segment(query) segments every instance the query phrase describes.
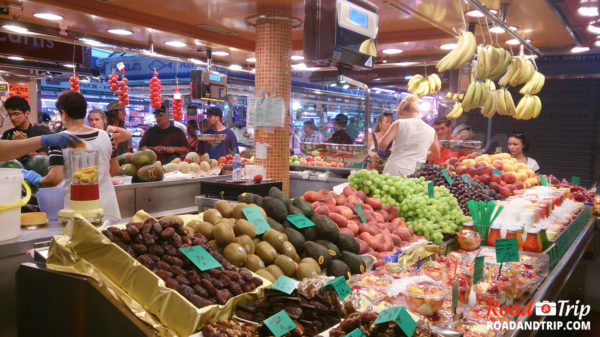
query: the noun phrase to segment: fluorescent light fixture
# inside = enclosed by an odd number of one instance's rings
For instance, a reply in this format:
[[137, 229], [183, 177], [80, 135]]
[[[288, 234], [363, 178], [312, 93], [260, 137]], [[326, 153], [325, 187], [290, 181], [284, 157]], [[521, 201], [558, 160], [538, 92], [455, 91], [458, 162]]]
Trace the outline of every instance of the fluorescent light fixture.
[[108, 32], [112, 34], [125, 36], [128, 35], [132, 35], [133, 33], [134, 32], [124, 29], [109, 29]]
[[317, 90], [312, 91], [316, 94], [320, 94], [323, 92], [319, 90]]
[[348, 89], [350, 86], [348, 84], [344, 84], [346, 85], [343, 85], [343, 89]]
[[[519, 45], [522, 43], [517, 39], [511, 39], [506, 41], [506, 44], [511, 45]], [[526, 42], [531, 42], [531, 40], [527, 39]]]
[[330, 86], [332, 87], [336, 87], [337, 85], [337, 83], [331, 83]]
[[193, 58], [189, 58], [188, 60], [195, 64], [200, 65], [206, 65], [206, 63], [198, 59]]
[[[490, 32], [498, 34], [505, 33], [504, 29], [503, 28], [498, 26], [493, 26], [495, 27], [490, 28]], [[513, 26], [510, 26], [509, 29], [515, 31], [517, 30], [517, 27]]]
[[297, 64], [293, 64], [292, 66], [292, 69], [297, 70], [306, 70], [308, 69], [305, 63], [301, 63]]
[[86, 77], [82, 79], [81, 78], [80, 82], [85, 83], [86, 83], [90, 82], [90, 78], [88, 77]]
[[214, 51], [213, 50], [212, 55], [217, 56], [226, 56], [230, 55], [230, 53], [226, 51]]
[[15, 33], [19, 33], [24, 34], [29, 32], [30, 31], [26, 28], [15, 24], [6, 24], [2, 26], [5, 29]]
[[597, 47], [600, 47], [600, 40], [596, 40], [594, 45]]
[[440, 49], [445, 50], [452, 50], [456, 48], [457, 46], [457, 44], [455, 43], [447, 43], [449, 44], [444, 44], [440, 46]]
[[302, 106], [300, 102], [296, 101], [292, 102], [292, 110], [296, 110], [301, 109]]
[[590, 49], [589, 47], [575, 46], [577, 47], [573, 47], [570, 51], [572, 53], [581, 53], [589, 51]]
[[243, 67], [237, 64], [231, 64], [229, 67], [230, 70], [241, 70], [242, 68]]
[[389, 89], [382, 88], [376, 87], [374, 87], [373, 90], [376, 90], [381, 92], [390, 93], [396, 93], [396, 91]]
[[179, 48], [186, 47], [186, 43], [185, 43], [181, 41], [174, 40], [172, 41], [168, 41], [164, 43], [167, 45], [173, 47]]
[[600, 20], [596, 20], [588, 24], [587, 29], [589, 32], [598, 35], [600, 35]]
[[74, 68], [77, 67], [73, 64], [63, 64], [64, 67], [70, 68]]
[[392, 63], [391, 65], [400, 67], [404, 67], [414, 65], [418, 63], [419, 62], [400, 62], [396, 63]]
[[253, 63], [257, 62], [256, 61], [256, 58], [254, 57], [249, 57], [251, 58], [246, 58], [246, 62]]
[[57, 21], [61, 20], [64, 18], [62, 16], [50, 13], [36, 13], [33, 15], [37, 18], [44, 19], [44, 20]]
[[583, 7], [579, 7], [577, 11], [579, 15], [586, 17], [594, 17], [599, 15], [598, 7], [596, 6], [581, 6]]
[[23, 57], [17, 56], [9, 56], [8, 59], [16, 61], [23, 61], [24, 59]]
[[291, 60], [297, 61], [302, 60], [305, 58], [301, 55], [292, 55], [291, 58]]
[[405, 80], [409, 80], [413, 78], [415, 76], [413, 75], [408, 75], [404, 77]]
[[389, 55], [399, 54], [403, 52], [403, 50], [402, 49], [390, 48], [391, 49], [386, 49], [382, 50], [382, 53]]
[[87, 38], [82, 38], [79, 40], [89, 45], [94, 46], [104, 46], [105, 44], [95, 40]]
[[[472, 10], [466, 13], [466, 15], [470, 17], [477, 18], [484, 17], [485, 15], [481, 12], [478, 10]], [[491, 8], [490, 12], [495, 15], [497, 14], [497, 11], [492, 9]]]

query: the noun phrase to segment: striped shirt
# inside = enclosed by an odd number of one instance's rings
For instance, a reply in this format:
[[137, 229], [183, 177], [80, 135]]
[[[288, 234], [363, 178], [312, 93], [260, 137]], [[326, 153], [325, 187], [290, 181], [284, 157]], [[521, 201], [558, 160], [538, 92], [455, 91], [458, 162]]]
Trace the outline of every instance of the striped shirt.
[[[65, 166], [65, 161], [63, 151], [61, 148], [50, 147], [48, 152], [49, 158], [49, 167], [58, 166]], [[111, 134], [107, 133], [110, 140], [110, 144], [98, 144], [103, 151], [110, 152], [110, 158], [114, 158], [118, 157], [117, 146]], [[100, 130], [91, 131], [82, 133], [77, 133], [67, 132], [75, 135], [85, 142], [94, 142], [97, 140]]]
[[302, 138], [302, 142], [321, 143], [323, 143], [323, 137], [321, 133], [317, 131], [314, 131], [312, 135], [304, 134]]

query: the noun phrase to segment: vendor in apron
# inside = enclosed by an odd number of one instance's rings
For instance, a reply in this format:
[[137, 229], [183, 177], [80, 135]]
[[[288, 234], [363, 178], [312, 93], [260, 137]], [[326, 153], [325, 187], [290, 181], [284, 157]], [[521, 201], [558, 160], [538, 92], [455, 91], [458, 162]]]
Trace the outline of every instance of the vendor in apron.
[[[115, 141], [108, 132], [86, 126], [84, 122], [87, 108], [87, 103], [83, 95], [75, 91], [65, 91], [57, 98], [56, 107], [61, 115], [61, 119], [66, 129], [64, 132], [77, 136], [86, 143], [86, 151], [97, 151], [99, 155], [98, 166], [98, 179], [100, 202], [105, 214], [120, 219], [121, 217], [114, 187], [110, 177], [118, 174], [119, 168]], [[59, 148], [49, 147], [49, 171], [47, 175], [39, 179], [39, 185], [43, 187], [56, 186], [65, 190], [65, 206], [70, 205], [70, 190], [71, 178], [68, 173], [67, 164], [67, 151]]]

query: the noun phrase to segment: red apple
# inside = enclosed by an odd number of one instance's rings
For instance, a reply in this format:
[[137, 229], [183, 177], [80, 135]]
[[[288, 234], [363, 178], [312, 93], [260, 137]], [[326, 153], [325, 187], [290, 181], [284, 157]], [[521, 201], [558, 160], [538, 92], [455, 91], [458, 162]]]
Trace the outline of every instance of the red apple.
[[306, 161], [308, 162], [312, 162], [314, 161], [314, 157], [312, 156], [308, 156], [307, 158], [306, 156]]
[[477, 165], [474, 166], [480, 167], [484, 167], [488, 165], [488, 163], [484, 161], [481, 161], [475, 164]]
[[489, 183], [489, 187], [495, 191], [496, 192], [500, 191], [499, 190], [500, 186], [497, 182], [493, 182], [493, 181]]
[[352, 219], [353, 215], [353, 213], [351, 209], [345, 206], [339, 206], [339, 205], [335, 207], [335, 211], [348, 219]]
[[501, 186], [498, 193], [499, 193], [505, 197], [506, 198], [508, 198], [509, 197], [511, 193], [510, 189], [506, 186]]
[[494, 161], [493, 166], [494, 168], [498, 170], [502, 170], [503, 166], [502, 162], [500, 161]]
[[476, 168], [474, 166], [470, 166], [465, 169], [466, 174], [469, 174], [471, 176], [475, 176], [476, 174]]
[[448, 167], [448, 171], [453, 172], [457, 171], [456, 170], [454, 165], [449, 165]]
[[523, 189], [524, 187], [523, 183], [519, 181], [515, 183], [515, 184], [518, 190], [519, 189]]
[[506, 172], [502, 174], [502, 180], [508, 184], [511, 184], [515, 182], [516, 180], [516, 178], [514, 174], [510, 172]]
[[451, 165], [456, 165], [457, 161], [458, 163], [458, 158], [454, 157], [452, 157], [448, 159], [447, 162]]
[[497, 174], [492, 174], [490, 179], [491, 181], [499, 184], [502, 180], [501, 176]]
[[458, 175], [462, 175], [465, 171], [465, 167], [463, 165], [460, 165], [456, 166], [456, 172]]
[[489, 185], [490, 181], [491, 178], [489, 174], [484, 174], [480, 176], [479, 177], [479, 181], [487, 185], [488, 183]]

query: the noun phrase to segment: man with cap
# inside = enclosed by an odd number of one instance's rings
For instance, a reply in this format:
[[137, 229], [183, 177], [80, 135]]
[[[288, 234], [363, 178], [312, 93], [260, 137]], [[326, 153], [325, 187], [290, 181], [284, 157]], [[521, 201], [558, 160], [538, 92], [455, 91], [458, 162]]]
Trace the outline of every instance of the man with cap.
[[331, 136], [331, 138], [327, 141], [328, 143], [345, 144], [353, 144], [353, 138], [347, 133], [346, 128], [348, 121], [348, 117], [341, 113], [335, 117], [334, 122], [334, 128], [335, 132]]
[[210, 127], [204, 134], [220, 135], [209, 141], [202, 141], [199, 145], [199, 150], [200, 154], [208, 153], [209, 157], [212, 159], [217, 159], [232, 153], [239, 153], [238, 149], [237, 140], [234, 132], [223, 124], [223, 111], [218, 107], [210, 107], [205, 113]]
[[[113, 101], [106, 106], [107, 127], [112, 126], [120, 128], [125, 128], [125, 117], [126, 115], [125, 110], [125, 106], [121, 106], [118, 101]], [[132, 145], [131, 138], [127, 139], [129, 140], [123, 142], [117, 143], [117, 153], [120, 155], [127, 152], [132, 152]]]
[[156, 120], [156, 126], [151, 127], [146, 130], [139, 144], [140, 149], [151, 149], [157, 154], [157, 158], [163, 165], [168, 163], [175, 159], [188, 153], [187, 140], [185, 134], [178, 128], [170, 124], [169, 119], [169, 114], [167, 108], [163, 105], [160, 109], [156, 109], [154, 112]]

